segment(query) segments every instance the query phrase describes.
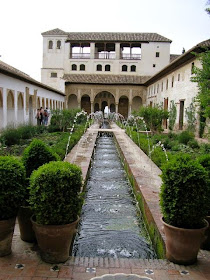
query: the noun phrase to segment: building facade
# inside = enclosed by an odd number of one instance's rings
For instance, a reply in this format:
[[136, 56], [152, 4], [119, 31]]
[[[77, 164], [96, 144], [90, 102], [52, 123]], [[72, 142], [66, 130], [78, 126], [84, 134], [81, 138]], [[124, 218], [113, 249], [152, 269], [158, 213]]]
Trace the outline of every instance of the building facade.
[[[65, 108], [74, 108], [78, 107], [85, 110], [89, 113], [104, 109], [108, 105], [110, 112], [117, 112], [121, 114], [126, 118], [130, 115], [133, 110], [138, 110], [140, 106], [154, 106], [155, 104], [162, 105], [165, 109], [169, 109], [172, 102], [175, 104], [177, 113], [175, 129], [180, 130], [185, 129], [187, 122], [185, 111], [190, 106], [198, 92], [198, 88], [196, 83], [191, 82], [192, 72], [192, 68], [195, 66], [201, 67], [200, 62], [192, 52], [199, 53], [210, 47], [210, 40], [200, 43], [187, 52], [181, 55], [170, 55], [170, 46], [171, 40], [155, 33], [86, 33], [66, 32], [59, 29], [55, 29], [43, 33], [43, 53], [42, 82], [66, 93], [65, 104]], [[168, 129], [168, 121], [163, 125]]]
[[37, 108], [43, 107], [44, 108], [57, 109], [57, 108], [61, 109], [64, 108], [65, 102], [65, 94], [55, 89], [41, 83], [31, 78], [31, 77], [17, 69], [1, 61], [0, 62], [0, 130], [10, 125], [15, 126], [26, 123], [36, 124], [36, 117]]

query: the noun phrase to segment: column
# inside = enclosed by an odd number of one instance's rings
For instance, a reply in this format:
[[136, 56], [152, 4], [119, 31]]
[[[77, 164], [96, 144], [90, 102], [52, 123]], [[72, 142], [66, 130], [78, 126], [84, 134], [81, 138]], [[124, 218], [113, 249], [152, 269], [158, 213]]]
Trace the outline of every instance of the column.
[[17, 101], [18, 101], [17, 97], [18, 93], [17, 91], [14, 91], [14, 122], [16, 126], [18, 122], [18, 106]]
[[95, 58], [95, 44], [96, 43], [92, 42], [90, 44], [90, 58], [93, 59]]
[[116, 103], [115, 106], [115, 112], [118, 113], [118, 103]]
[[81, 89], [78, 89], [77, 95], [78, 107], [79, 108], [81, 109]]
[[115, 43], [115, 47], [116, 59], [119, 60], [120, 58], [120, 43]]
[[129, 100], [128, 112], [128, 116], [132, 115], [131, 114], [132, 108], [132, 104]]
[[91, 113], [94, 113], [94, 105], [92, 101], [91, 104]]
[[5, 128], [7, 125], [7, 92], [5, 88], [3, 88], [3, 127]]

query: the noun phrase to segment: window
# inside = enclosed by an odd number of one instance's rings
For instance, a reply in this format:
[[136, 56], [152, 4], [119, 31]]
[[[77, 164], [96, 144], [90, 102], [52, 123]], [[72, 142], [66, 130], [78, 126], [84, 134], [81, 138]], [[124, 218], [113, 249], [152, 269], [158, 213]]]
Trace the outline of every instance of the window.
[[178, 74], [178, 81], [180, 81], [180, 74]]
[[76, 71], [77, 69], [77, 65], [76, 64], [72, 64], [72, 71]]
[[49, 49], [53, 49], [53, 41], [50, 40], [48, 46]]
[[131, 72], [136, 72], [136, 66], [135, 65], [131, 65]]
[[156, 67], [156, 64], [153, 64], [153, 68]]
[[85, 66], [86, 65], [82, 64], [80, 66], [80, 71], [85, 71]]
[[98, 64], [96, 68], [96, 71], [102, 71], [102, 65], [100, 64]]
[[122, 67], [122, 71], [125, 72], [127, 72], [127, 65], [123, 65]]
[[158, 52], [156, 52], [156, 57], [159, 57], [160, 55], [160, 53]]
[[191, 65], [191, 74], [195, 73], [194, 72], [194, 65], [195, 67], [194, 63], [194, 61]]
[[110, 71], [111, 69], [110, 65], [105, 65], [105, 71]]
[[61, 41], [59, 39], [57, 42], [57, 49], [61, 49]]
[[166, 85], [166, 91], [168, 88], [168, 80], [167, 78]]
[[161, 84], [161, 91], [163, 91], [163, 81]]
[[51, 78], [57, 78], [57, 73], [53, 72], [51, 72]]
[[172, 78], [172, 88], [174, 85], [174, 75]]
[[157, 86], [157, 94], [159, 91], [159, 83]]

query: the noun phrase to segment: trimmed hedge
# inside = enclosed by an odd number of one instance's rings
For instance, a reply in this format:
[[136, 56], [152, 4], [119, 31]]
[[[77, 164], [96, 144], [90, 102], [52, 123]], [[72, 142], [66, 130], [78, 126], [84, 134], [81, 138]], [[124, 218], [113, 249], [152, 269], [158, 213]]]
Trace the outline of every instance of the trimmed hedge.
[[37, 169], [42, 165], [51, 161], [56, 161], [60, 160], [59, 156], [50, 149], [43, 141], [36, 139], [35, 138], [25, 150], [24, 150], [22, 158], [23, 163], [26, 169], [26, 176], [29, 177], [33, 171]]
[[53, 225], [67, 224], [76, 220], [81, 208], [81, 204], [82, 200], [78, 194], [82, 185], [82, 175], [81, 169], [77, 166], [73, 164], [66, 162], [51, 162], [42, 166], [37, 170], [33, 172], [30, 178], [30, 195], [29, 202], [35, 215], [36, 220], [38, 224]]
[[203, 220], [207, 214], [207, 204], [206, 206], [208, 192], [207, 179], [207, 173], [203, 167], [196, 161], [191, 159], [190, 155], [181, 154], [183, 155], [174, 156], [167, 164], [162, 167], [162, 174], [161, 176], [163, 183], [161, 187], [160, 198], [160, 204], [163, 215], [165, 222], [171, 225], [178, 227], [191, 229], [192, 228], [200, 228], [203, 224]]
[[17, 216], [18, 209], [22, 202], [25, 196], [26, 188], [25, 183], [26, 185], [25, 176], [25, 169], [22, 163], [17, 159], [13, 157], [9, 156], [0, 156], [0, 220], [8, 219]]

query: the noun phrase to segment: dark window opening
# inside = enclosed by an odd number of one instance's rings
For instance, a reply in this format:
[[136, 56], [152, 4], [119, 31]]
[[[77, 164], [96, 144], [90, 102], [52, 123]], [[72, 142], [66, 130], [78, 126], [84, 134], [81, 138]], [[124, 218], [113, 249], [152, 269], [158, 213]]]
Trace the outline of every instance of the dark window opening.
[[51, 72], [51, 77], [53, 78], [57, 78], [57, 73], [53, 72]]
[[105, 65], [105, 71], [110, 71], [111, 69], [110, 65]]
[[77, 70], [77, 66], [78, 65], [74, 64], [72, 66], [72, 71], [76, 71]]
[[61, 41], [59, 39], [57, 42], [57, 49], [61, 49]]
[[123, 65], [122, 67], [122, 71], [125, 72], [127, 72], [127, 65]]
[[131, 65], [131, 72], [136, 72], [136, 65]]
[[102, 65], [100, 64], [98, 64], [96, 68], [97, 71], [102, 71]]
[[48, 49], [49, 47], [49, 49], [53, 49], [53, 41], [49, 41]]
[[80, 66], [80, 71], [85, 71], [85, 66], [86, 65], [82, 64]]
[[158, 52], [156, 52], [156, 57], [159, 57], [160, 55], [160, 53]]

